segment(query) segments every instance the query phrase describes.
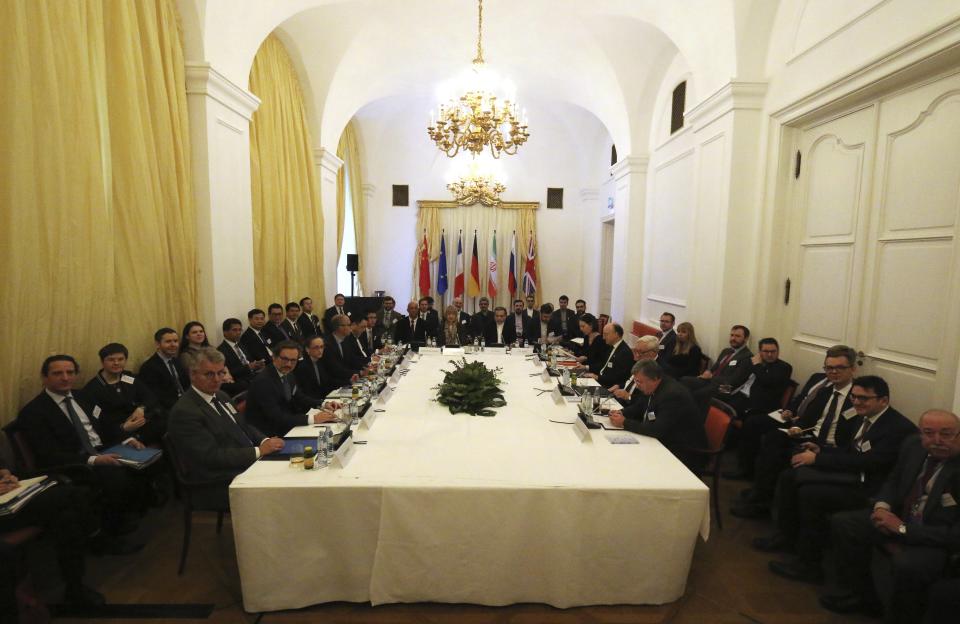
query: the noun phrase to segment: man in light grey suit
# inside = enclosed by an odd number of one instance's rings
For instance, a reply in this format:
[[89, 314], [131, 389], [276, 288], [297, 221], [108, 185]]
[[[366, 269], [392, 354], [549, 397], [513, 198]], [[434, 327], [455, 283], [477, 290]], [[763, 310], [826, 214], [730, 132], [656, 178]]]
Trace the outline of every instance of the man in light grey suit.
[[190, 480], [211, 482], [209, 489], [201, 494], [207, 503], [228, 506], [227, 487], [234, 477], [243, 471], [263, 455], [274, 453], [283, 448], [283, 439], [269, 438], [247, 423], [231, 402], [229, 396], [219, 390], [225, 375], [225, 359], [222, 353], [213, 348], [206, 347], [189, 354], [188, 364], [191, 386], [179, 399], [170, 412], [168, 431], [172, 444], [181, 458]]

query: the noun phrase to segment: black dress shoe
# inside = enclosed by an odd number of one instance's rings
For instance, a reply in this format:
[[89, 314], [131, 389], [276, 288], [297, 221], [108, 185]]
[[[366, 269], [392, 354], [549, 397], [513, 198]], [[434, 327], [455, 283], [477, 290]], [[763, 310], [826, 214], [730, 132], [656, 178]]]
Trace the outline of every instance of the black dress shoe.
[[81, 584], [77, 586], [68, 588], [64, 594], [62, 604], [66, 606], [83, 607], [98, 607], [105, 604], [105, 597], [99, 592]]
[[783, 535], [778, 532], [766, 537], [757, 537], [752, 540], [752, 544], [753, 548], [762, 552], [787, 552], [793, 549], [792, 543]]
[[730, 511], [731, 515], [741, 518], [752, 519], [764, 518], [769, 515], [769, 508], [767, 505], [756, 503], [742, 503], [732, 507]]
[[876, 618], [882, 617], [883, 613], [882, 606], [876, 602], [869, 602], [863, 599], [860, 595], [852, 593], [832, 595], [824, 595], [819, 598], [820, 604], [826, 609], [835, 613], [844, 614], [861, 613], [868, 616]]
[[822, 584], [824, 581], [824, 576], [820, 567], [798, 561], [770, 561], [768, 564], [770, 571], [779, 576], [792, 580], [816, 584]]

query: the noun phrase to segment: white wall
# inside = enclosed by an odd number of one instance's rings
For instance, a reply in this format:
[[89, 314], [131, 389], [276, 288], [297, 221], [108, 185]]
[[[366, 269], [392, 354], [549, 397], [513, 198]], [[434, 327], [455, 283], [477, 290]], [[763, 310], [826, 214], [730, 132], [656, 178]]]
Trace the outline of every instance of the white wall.
[[[541, 295], [554, 303], [561, 293], [574, 298], [596, 296], [595, 275], [584, 276], [586, 270], [599, 262], [599, 222], [596, 218], [601, 203], [599, 188], [608, 176], [610, 138], [604, 127], [592, 114], [571, 105], [554, 103], [548, 107], [537, 101], [524, 101], [529, 116], [531, 138], [515, 156], [504, 156], [500, 159], [507, 189], [502, 198], [508, 201], [539, 201], [538, 226]], [[452, 197], [446, 187], [451, 160], [437, 150], [426, 134], [427, 114], [436, 103], [427, 98], [397, 97], [381, 100], [363, 108], [355, 117], [361, 139], [364, 183], [374, 187], [367, 204], [365, 247], [362, 251], [366, 275], [365, 291], [386, 290], [402, 304], [411, 297], [414, 256], [418, 240], [416, 230], [417, 200], [448, 200]], [[391, 207], [392, 184], [410, 185], [410, 207]], [[560, 210], [545, 209], [547, 187], [564, 187], [564, 208]], [[468, 158], [459, 154], [456, 160]]]

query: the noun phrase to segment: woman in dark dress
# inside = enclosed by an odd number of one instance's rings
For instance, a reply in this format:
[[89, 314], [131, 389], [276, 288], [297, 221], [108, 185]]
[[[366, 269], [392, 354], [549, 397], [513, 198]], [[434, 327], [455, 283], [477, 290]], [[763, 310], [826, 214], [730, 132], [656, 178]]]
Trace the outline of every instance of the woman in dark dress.
[[450, 305], [445, 310], [443, 319], [436, 331], [435, 338], [438, 346], [448, 346], [452, 347], [461, 346], [468, 344], [470, 339], [466, 326], [459, 322], [459, 310], [454, 306]]
[[110, 445], [121, 442], [132, 436], [145, 444], [159, 444], [165, 429], [165, 419], [162, 409], [146, 385], [124, 368], [128, 358], [128, 350], [123, 344], [109, 343], [99, 351], [102, 368], [84, 387], [83, 393], [101, 409], [99, 419], [111, 436]]
[[698, 376], [700, 371], [702, 351], [697, 342], [693, 325], [688, 322], [683, 322], [676, 327], [677, 341], [671, 354], [661, 354], [659, 361], [666, 374], [676, 379], [686, 376]]
[[583, 338], [583, 344], [578, 350], [578, 356], [577, 360], [588, 368], [589, 372], [598, 374], [603, 367], [609, 354], [609, 347], [602, 338], [598, 330], [598, 321], [591, 313], [584, 313], [579, 322], [579, 328]]

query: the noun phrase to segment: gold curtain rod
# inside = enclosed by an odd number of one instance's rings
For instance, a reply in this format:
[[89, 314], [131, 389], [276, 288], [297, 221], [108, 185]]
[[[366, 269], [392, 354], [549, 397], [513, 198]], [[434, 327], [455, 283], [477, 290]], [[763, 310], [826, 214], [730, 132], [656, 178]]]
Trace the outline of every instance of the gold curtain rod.
[[[455, 208], [462, 207], [458, 203], [451, 201], [425, 200], [418, 200], [417, 203], [418, 208]], [[536, 210], [540, 207], [540, 202], [511, 202], [503, 201], [496, 207], [507, 209], [515, 209]]]

